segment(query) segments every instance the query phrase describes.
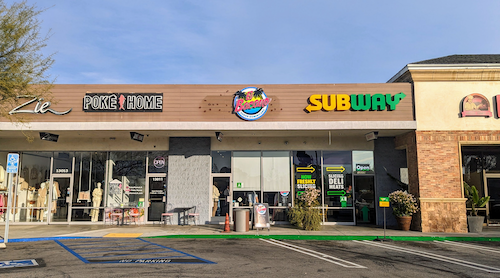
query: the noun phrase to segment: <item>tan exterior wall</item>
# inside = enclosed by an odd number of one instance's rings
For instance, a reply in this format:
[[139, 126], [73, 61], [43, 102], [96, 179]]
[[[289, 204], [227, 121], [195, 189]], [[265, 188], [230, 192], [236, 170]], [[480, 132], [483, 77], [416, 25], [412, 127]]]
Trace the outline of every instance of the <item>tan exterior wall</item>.
[[[374, 141], [367, 142], [363, 136], [351, 137], [333, 138], [330, 140], [328, 136], [320, 137], [298, 137], [294, 136], [284, 137], [226, 137], [220, 142], [212, 138], [211, 149], [215, 151], [230, 150], [309, 150], [373, 150], [374, 146]], [[0, 151], [116, 151], [133, 150], [138, 151], [145, 150], [149, 151], [158, 150], [169, 150], [169, 137], [149, 137], [142, 142], [133, 141], [129, 139], [129, 135], [125, 132], [122, 136], [113, 137], [116, 139], [102, 138], [90, 138], [86, 137], [80, 139], [61, 136], [57, 143], [37, 140], [29, 144], [25, 139], [14, 138], [12, 139], [2, 139], [0, 146]]]
[[374, 150], [374, 141], [369, 141], [367, 142], [365, 138], [360, 136], [352, 137], [332, 138], [330, 141], [328, 136], [323, 137], [253, 137], [249, 138], [241, 137], [233, 137], [225, 138], [220, 142], [216, 140], [212, 140], [211, 149], [220, 151], [225, 150], [296, 150]]
[[417, 130], [491, 130], [500, 129], [500, 119], [495, 118], [495, 112], [493, 111], [493, 117], [488, 118], [482, 117], [460, 117], [462, 99], [468, 95], [474, 93], [482, 94], [490, 103], [491, 110], [493, 107], [493, 97], [500, 94], [500, 81], [477, 81], [473, 82], [467, 81], [436, 81], [434, 82], [415, 82], [414, 86], [415, 94], [415, 109], [417, 124]]

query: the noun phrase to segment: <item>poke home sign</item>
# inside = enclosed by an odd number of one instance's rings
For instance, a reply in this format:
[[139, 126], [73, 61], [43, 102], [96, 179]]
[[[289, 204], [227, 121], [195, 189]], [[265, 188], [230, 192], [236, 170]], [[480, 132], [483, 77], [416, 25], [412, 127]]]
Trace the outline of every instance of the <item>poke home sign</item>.
[[83, 111], [86, 112], [163, 112], [163, 93], [86, 93], [83, 100]]

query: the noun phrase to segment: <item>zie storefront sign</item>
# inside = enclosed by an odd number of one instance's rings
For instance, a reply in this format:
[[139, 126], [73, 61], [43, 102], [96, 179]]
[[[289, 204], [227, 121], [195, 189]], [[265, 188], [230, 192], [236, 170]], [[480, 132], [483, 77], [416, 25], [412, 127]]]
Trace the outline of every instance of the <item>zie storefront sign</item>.
[[240, 91], [238, 91], [234, 94], [233, 107], [233, 114], [235, 114], [239, 117], [244, 120], [251, 121], [256, 120], [262, 117], [267, 112], [270, 101], [271, 103], [271, 98], [268, 98], [267, 96], [261, 88], [252, 87], [248, 87]]
[[395, 110], [400, 101], [407, 96], [402, 92], [394, 95], [388, 94], [360, 94], [356, 95], [338, 94], [322, 95], [318, 94], [312, 95], [308, 98], [309, 105], [305, 109], [306, 112], [312, 112], [321, 110], [326, 111], [343, 111], [347, 110], [358, 111], [383, 111], [387, 109], [390, 111]]
[[86, 112], [163, 112], [163, 93], [87, 93], [83, 100], [83, 111]]
[[[49, 112], [56, 115], [63, 115], [67, 114], [72, 111], [72, 108], [66, 111], [57, 111], [48, 107], [52, 106], [50, 101], [44, 101], [44, 98], [39, 98], [35, 96], [21, 95], [23, 96], [17, 96], [17, 99], [24, 98], [31, 98], [31, 99], [18, 106], [9, 112], [9, 115], [22, 113], [37, 114], [44, 114], [48, 112]], [[32, 109], [21, 109], [23, 108], [27, 108], [31, 103], [36, 103], [34, 108]]]

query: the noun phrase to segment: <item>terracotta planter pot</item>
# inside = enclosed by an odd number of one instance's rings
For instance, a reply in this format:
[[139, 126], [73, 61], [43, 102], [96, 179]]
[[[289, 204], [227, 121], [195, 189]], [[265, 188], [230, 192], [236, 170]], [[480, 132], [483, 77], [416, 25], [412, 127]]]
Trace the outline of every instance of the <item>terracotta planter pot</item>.
[[399, 229], [400, 229], [404, 231], [409, 231], [410, 229], [411, 222], [412, 220], [412, 216], [396, 216], [396, 218], [398, 225]]

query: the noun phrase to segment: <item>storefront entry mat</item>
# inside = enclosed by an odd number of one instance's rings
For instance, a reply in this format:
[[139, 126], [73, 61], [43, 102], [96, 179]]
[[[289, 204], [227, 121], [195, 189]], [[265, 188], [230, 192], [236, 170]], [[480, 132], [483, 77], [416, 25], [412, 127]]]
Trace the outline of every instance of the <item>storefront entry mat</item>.
[[87, 263], [132, 263], [155, 264], [173, 263], [180, 264], [216, 264], [214, 262], [197, 257], [193, 255], [142, 239], [138, 238], [112, 238], [109, 237], [105, 238], [80, 239], [74, 240], [55, 240], [55, 242], [86, 264]]

